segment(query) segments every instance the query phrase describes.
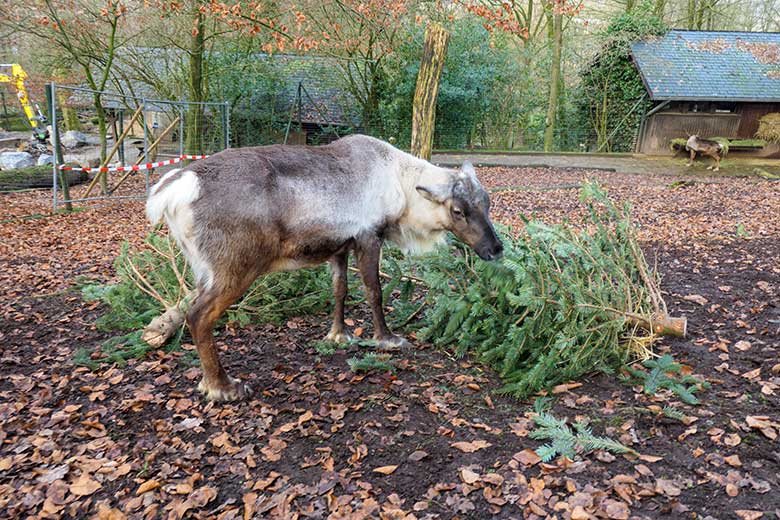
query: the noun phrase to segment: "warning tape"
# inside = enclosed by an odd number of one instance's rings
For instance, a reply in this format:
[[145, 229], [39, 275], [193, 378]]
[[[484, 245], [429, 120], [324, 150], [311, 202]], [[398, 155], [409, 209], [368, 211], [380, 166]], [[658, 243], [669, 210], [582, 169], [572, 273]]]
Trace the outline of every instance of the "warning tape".
[[100, 168], [89, 168], [60, 166], [59, 169], [63, 171], [103, 172], [143, 171], [141, 170], [153, 169], [162, 166], [175, 164], [180, 162], [183, 160], [191, 160], [204, 159], [209, 157], [209, 155], [183, 155], [176, 158], [158, 162], [141, 164], [129, 166], [106, 167]]

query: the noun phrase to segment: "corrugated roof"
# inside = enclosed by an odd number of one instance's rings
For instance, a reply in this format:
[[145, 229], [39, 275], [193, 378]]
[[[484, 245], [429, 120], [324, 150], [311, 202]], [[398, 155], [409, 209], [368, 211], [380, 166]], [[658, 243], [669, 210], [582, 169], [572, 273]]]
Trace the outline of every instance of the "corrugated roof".
[[780, 101], [780, 33], [772, 33], [672, 30], [663, 37], [639, 42], [632, 45], [632, 55], [653, 100], [761, 101], [766, 102]]

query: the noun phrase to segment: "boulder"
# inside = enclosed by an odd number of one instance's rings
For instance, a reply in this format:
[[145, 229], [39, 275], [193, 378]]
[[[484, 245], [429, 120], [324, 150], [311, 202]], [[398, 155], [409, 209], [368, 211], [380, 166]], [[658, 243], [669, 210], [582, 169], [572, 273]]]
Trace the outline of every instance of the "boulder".
[[66, 148], [71, 149], [87, 144], [88, 140], [86, 135], [78, 131], [74, 130], [70, 130], [65, 132], [65, 133], [60, 139], [61, 144]]
[[97, 148], [86, 148], [79, 153], [65, 154], [63, 158], [64, 163], [76, 163], [84, 167], [88, 167], [92, 168], [100, 166], [100, 150]]
[[37, 165], [40, 166], [53, 164], [54, 160], [54, 156], [50, 154], [46, 154], [44, 153], [39, 156], [37, 160]]
[[5, 152], [0, 154], [0, 168], [4, 170], [30, 167], [35, 165], [35, 160], [31, 154], [26, 152]]

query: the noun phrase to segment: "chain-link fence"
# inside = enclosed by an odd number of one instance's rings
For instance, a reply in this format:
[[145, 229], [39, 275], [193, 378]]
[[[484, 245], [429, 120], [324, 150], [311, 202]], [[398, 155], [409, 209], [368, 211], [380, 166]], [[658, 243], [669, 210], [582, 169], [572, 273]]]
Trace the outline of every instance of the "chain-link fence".
[[199, 159], [229, 147], [230, 139], [230, 113], [226, 103], [214, 102], [196, 103], [144, 98], [51, 83], [46, 88], [47, 103], [43, 123], [48, 123], [46, 135], [31, 136], [31, 131], [4, 132], [0, 137], [0, 146], [4, 151], [0, 156], [0, 190], [6, 191], [32, 188], [51, 187], [54, 211], [62, 207], [71, 208], [73, 204], [95, 201], [145, 198], [156, 179], [177, 164]]

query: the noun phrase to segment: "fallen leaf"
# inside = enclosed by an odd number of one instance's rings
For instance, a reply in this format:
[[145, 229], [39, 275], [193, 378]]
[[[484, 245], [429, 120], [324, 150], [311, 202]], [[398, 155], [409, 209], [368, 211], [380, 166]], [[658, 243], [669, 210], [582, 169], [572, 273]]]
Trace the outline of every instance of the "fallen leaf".
[[681, 490], [676, 484], [673, 480], [665, 479], [656, 479], [656, 491], [664, 494], [671, 497], [675, 497], [681, 495]]
[[582, 506], [576, 505], [572, 511], [570, 516], [571, 520], [588, 520], [592, 517], [588, 514]]
[[92, 494], [102, 487], [100, 483], [93, 479], [87, 473], [82, 473], [77, 480], [72, 483], [69, 487], [70, 494], [71, 493], [78, 496], [87, 496]]
[[398, 466], [399, 465], [388, 465], [386, 466], [378, 467], [371, 470], [375, 473], [379, 473], [384, 475], [388, 475], [391, 474], [397, 470]]
[[604, 509], [607, 514], [608, 518], [616, 520], [628, 520], [630, 512], [628, 506], [624, 502], [616, 500], [609, 500], [605, 500], [606, 507]]
[[750, 510], [736, 510], [735, 513], [740, 519], [745, 520], [756, 520], [762, 517], [764, 513], [760, 511]]
[[474, 440], [476, 441], [467, 442], [463, 441], [452, 443], [451, 446], [463, 452], [468, 453], [472, 453], [479, 450], [492, 446], [492, 444], [484, 440]]
[[409, 455], [408, 460], [415, 462], [419, 461], [428, 456], [428, 453], [422, 450], [417, 450], [413, 452], [413, 453]]
[[514, 459], [526, 466], [532, 466], [537, 464], [541, 461], [541, 457], [537, 454], [535, 450], [529, 448], [524, 450], [513, 455], [513, 459]]
[[154, 479], [150, 479], [141, 484], [135, 493], [138, 495], [154, 490], [160, 487], [160, 482]]
[[463, 481], [467, 484], [472, 484], [480, 480], [480, 475], [466, 468], [462, 468], [460, 471], [460, 476]]
[[693, 302], [703, 306], [707, 304], [708, 300], [704, 297], [700, 295], [695, 294], [691, 294], [683, 297], [684, 300]]

